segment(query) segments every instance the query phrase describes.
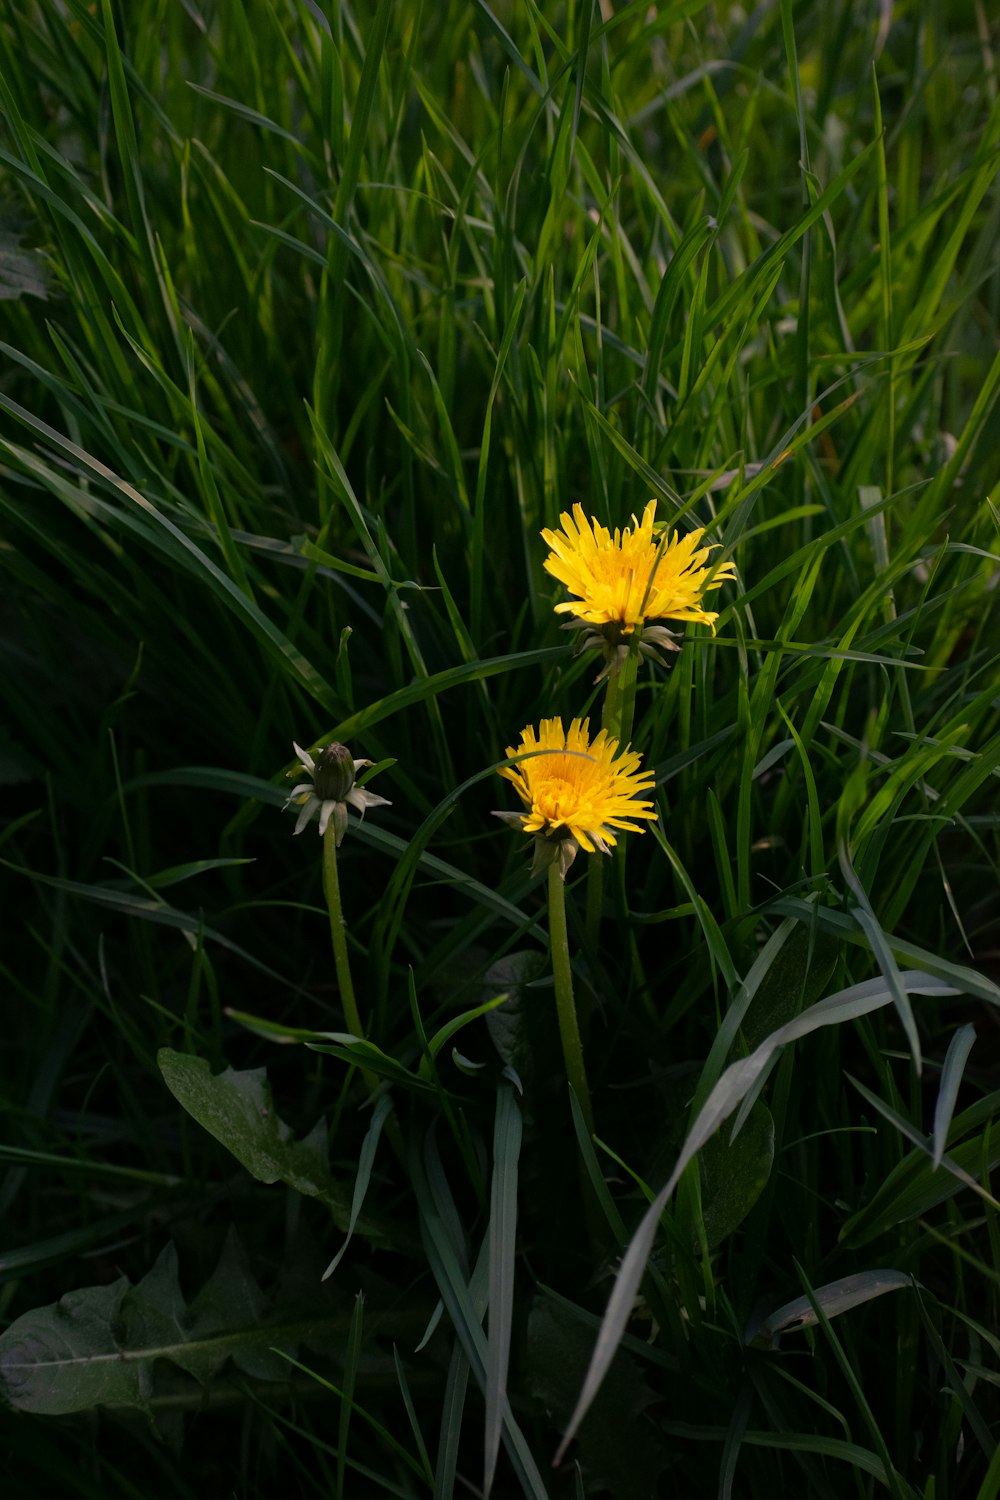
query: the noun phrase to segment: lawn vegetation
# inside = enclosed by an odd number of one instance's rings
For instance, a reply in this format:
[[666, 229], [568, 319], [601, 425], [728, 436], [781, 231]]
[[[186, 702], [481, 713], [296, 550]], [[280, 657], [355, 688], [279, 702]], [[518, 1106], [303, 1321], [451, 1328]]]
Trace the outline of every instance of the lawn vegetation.
[[[1000, 639], [996, 438], [1000, 309], [996, 24], [978, 0], [728, 6], [701, 0], [371, 0], [0, 0], [0, 808], [4, 904], [0, 1288], [3, 1493], [14, 1497], [546, 1497], [992, 1500], [1000, 1487], [1000, 1227], [990, 1174], [1000, 1160]], [[674, 623], [680, 650], [599, 683], [600, 656], [576, 652], [542, 537], [575, 505], [613, 531], [653, 500], [673, 533], [703, 526], [714, 566], [709, 623]], [[527, 725], [609, 715], [654, 778], [655, 821], [553, 874], [531, 873], [532, 840], [491, 814], [525, 811], [499, 768]], [[301, 760], [334, 742], [363, 762], [340, 849], [282, 808]], [[584, 1063], [565, 1063], [566, 993], [574, 997]]]

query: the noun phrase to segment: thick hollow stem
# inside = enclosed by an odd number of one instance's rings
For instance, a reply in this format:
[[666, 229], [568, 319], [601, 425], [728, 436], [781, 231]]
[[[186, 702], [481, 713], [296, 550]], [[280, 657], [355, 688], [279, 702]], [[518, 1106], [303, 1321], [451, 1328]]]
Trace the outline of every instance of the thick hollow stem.
[[[323, 836], [323, 865], [324, 885], [329, 917], [337, 980], [348, 1029], [351, 1034], [361, 1040], [365, 1038], [352, 981], [346, 938], [346, 927], [341, 904], [334, 823], [332, 818]], [[386, 1121], [386, 1134], [399, 1160], [404, 1161], [405, 1155], [397, 1119], [393, 1113]], [[361, 1065], [360, 1072], [370, 1093], [374, 1095], [380, 1087], [379, 1077]]]
[[[637, 637], [617, 671], [609, 675], [602, 711], [602, 728], [619, 742], [623, 750], [630, 741], [634, 719], [637, 674], [639, 658]], [[589, 863], [587, 885], [587, 930], [588, 940], [594, 952], [598, 950], [603, 900], [603, 861], [593, 857]]]
[[617, 670], [609, 675], [602, 713], [602, 727], [625, 748], [631, 739], [634, 717], [637, 674], [639, 661], [638, 640], [634, 637], [628, 653]]
[[592, 1136], [594, 1129], [592, 1111], [574, 999], [566, 918], [564, 882], [556, 861], [549, 866], [548, 877], [549, 926], [558, 1022], [567, 1075], [579, 1102], [588, 1131]]
[[342, 911], [337, 865], [337, 854], [334, 823], [332, 818], [324, 834], [323, 851], [324, 886], [328, 910], [337, 981], [348, 1030], [359, 1039], [364, 1039], [364, 1033], [352, 983], [346, 937], [346, 925]]

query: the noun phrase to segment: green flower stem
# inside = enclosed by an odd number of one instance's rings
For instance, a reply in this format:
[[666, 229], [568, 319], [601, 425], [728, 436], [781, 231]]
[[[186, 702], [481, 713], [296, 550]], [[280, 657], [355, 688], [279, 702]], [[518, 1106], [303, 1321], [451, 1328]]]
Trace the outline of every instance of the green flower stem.
[[609, 674], [602, 715], [602, 727], [624, 748], [630, 743], [634, 719], [637, 675], [639, 660], [639, 634], [636, 630], [632, 636], [629, 651], [617, 671]]
[[591, 1103], [575, 1006], [566, 919], [564, 882], [558, 864], [555, 860], [548, 869], [549, 928], [558, 1020], [567, 1076], [577, 1097], [589, 1133], [593, 1136], [594, 1129]]
[[[637, 675], [639, 660], [639, 632], [635, 631], [632, 637], [629, 651], [618, 671], [609, 675], [602, 713], [602, 727], [624, 749], [630, 742], [634, 720]], [[591, 858], [588, 865], [586, 915], [587, 940], [595, 954], [598, 949], [603, 897], [603, 859]]]
[[329, 916], [332, 943], [338, 984], [348, 1029], [357, 1038], [364, 1039], [365, 1035], [362, 1025], [352, 982], [346, 937], [346, 925], [342, 911], [337, 864], [337, 852], [334, 823], [332, 817], [323, 836], [323, 854], [324, 886]]
[[[324, 886], [329, 916], [331, 935], [338, 985], [348, 1030], [354, 1036], [361, 1040], [365, 1038], [352, 981], [346, 937], [346, 924], [342, 910], [337, 863], [337, 849], [334, 821], [331, 817], [323, 837], [323, 858]], [[373, 1073], [361, 1065], [360, 1071], [370, 1093], [374, 1094], [379, 1086], [379, 1078]], [[392, 1140], [390, 1127], [393, 1123], [391, 1116], [386, 1128]]]
[[[337, 850], [334, 822], [331, 818], [323, 837], [323, 865], [324, 887], [328, 909], [337, 980], [349, 1032], [363, 1041], [365, 1036], [352, 982], [346, 938], [346, 924], [342, 910], [337, 863]], [[388, 1117], [385, 1127], [386, 1135], [400, 1162], [405, 1162], [405, 1154], [397, 1119], [394, 1113]], [[380, 1086], [380, 1078], [362, 1065], [359, 1070], [370, 1093], [374, 1095]]]

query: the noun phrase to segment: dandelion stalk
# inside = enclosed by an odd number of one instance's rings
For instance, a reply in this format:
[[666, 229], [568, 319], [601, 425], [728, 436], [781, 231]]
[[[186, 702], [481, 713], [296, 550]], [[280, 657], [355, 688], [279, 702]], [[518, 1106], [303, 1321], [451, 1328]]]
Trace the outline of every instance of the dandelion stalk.
[[[639, 660], [638, 637], [634, 632], [628, 651], [615, 670], [609, 671], [602, 715], [602, 728], [620, 744], [627, 744], [631, 737], [634, 716], [637, 676]], [[595, 954], [598, 950], [603, 906], [603, 860], [590, 860], [587, 879], [586, 928], [589, 945]]]
[[[335, 824], [332, 819], [323, 833], [323, 882], [328, 911], [337, 982], [348, 1031], [359, 1040], [365, 1040], [365, 1035], [353, 986], [347, 943], [347, 928], [341, 902], [337, 857], [337, 841]], [[370, 1093], [374, 1094], [380, 1086], [380, 1079], [362, 1065], [359, 1070]], [[390, 1129], [390, 1140], [396, 1144]]]
[[[640, 655], [665, 665], [670, 654], [679, 650], [674, 631], [655, 621], [703, 622], [713, 628], [717, 613], [703, 608], [703, 594], [735, 573], [731, 561], [709, 567], [710, 545], [703, 545], [704, 528], [695, 528], [682, 538], [656, 523], [656, 499], [652, 499], [631, 526], [611, 532], [594, 518], [588, 519], [579, 503], [560, 515], [561, 530], [545, 529], [540, 534], [551, 550], [543, 565], [574, 597], [555, 605], [556, 612], [571, 616], [567, 627], [581, 632], [580, 649], [600, 651], [606, 663], [598, 679], [607, 681], [601, 724], [608, 737], [627, 747], [630, 743], [634, 721], [637, 674]], [[603, 902], [603, 875], [600, 862], [592, 860], [587, 883], [587, 939], [592, 952], [598, 949]]]
[[566, 730], [560, 719], [542, 719], [538, 735], [530, 724], [522, 732], [519, 747], [507, 746], [508, 763], [500, 767], [500, 775], [512, 782], [527, 811], [522, 813], [499, 812], [494, 814], [535, 836], [534, 871], [547, 870], [551, 946], [559, 1027], [567, 1073], [591, 1133], [593, 1121], [573, 989], [566, 921], [564, 880], [580, 849], [597, 858], [608, 855], [617, 842], [616, 830], [643, 832], [639, 819], [654, 819], [655, 805], [643, 796], [653, 785], [652, 773], [641, 770], [640, 757], [601, 729], [591, 742], [588, 720], [573, 719]]
[[589, 1135], [594, 1133], [593, 1116], [575, 1005], [569, 947], [565, 903], [565, 883], [557, 862], [551, 862], [548, 869], [548, 900], [550, 941], [559, 1029], [567, 1077], [577, 1097]]
[[335, 826], [331, 819], [323, 836], [323, 864], [324, 888], [328, 910], [337, 981], [348, 1029], [357, 1039], [364, 1039], [365, 1034], [362, 1025], [352, 981], [346, 935], [346, 924], [342, 910], [337, 863], [337, 847]]
[[[357, 1040], [365, 1039], [351, 975], [337, 864], [337, 850], [349, 828], [348, 809], [350, 805], [362, 818], [367, 808], [390, 805], [388, 800], [355, 784], [358, 771], [373, 764], [369, 759], [353, 758], [345, 745], [334, 742], [321, 750], [316, 758], [297, 744], [293, 745], [299, 760], [298, 769], [308, 778], [292, 790], [285, 805], [299, 809], [294, 833], [299, 835], [317, 813], [323, 846], [323, 882], [328, 911], [337, 980], [348, 1030]], [[378, 1088], [378, 1077], [362, 1067], [361, 1072], [371, 1092]]]
[[639, 660], [638, 637], [634, 634], [628, 651], [617, 670], [609, 673], [602, 715], [602, 727], [621, 744], [628, 744], [631, 739], [634, 718], [637, 676]]

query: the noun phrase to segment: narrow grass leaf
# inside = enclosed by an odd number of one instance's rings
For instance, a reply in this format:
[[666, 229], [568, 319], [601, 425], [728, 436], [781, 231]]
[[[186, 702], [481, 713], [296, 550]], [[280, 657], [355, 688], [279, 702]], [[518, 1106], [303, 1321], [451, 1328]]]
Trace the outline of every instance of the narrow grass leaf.
[[[848, 1073], [847, 1078], [872, 1107], [885, 1118], [908, 1140], [922, 1152], [934, 1159], [934, 1146], [913, 1125]], [[963, 1185], [975, 1192], [995, 1210], [1000, 1211], [1000, 1204], [979, 1182], [975, 1177], [948, 1154], [943, 1154], [940, 1164]]]
[[594, 1140], [604, 1149], [609, 1149], [599, 1139], [591, 1136], [575, 1093], [570, 1084], [569, 1089], [571, 1109], [577, 1144], [588, 1180], [593, 1190], [595, 1198], [618, 1245], [625, 1246], [628, 1237], [626, 1227], [607, 1185], [594, 1149]]
[[470, 1372], [470, 1365], [460, 1340], [455, 1338], [441, 1402], [441, 1415], [434, 1476], [433, 1500], [453, 1500], [462, 1430], [462, 1426]]
[[854, 1367], [835, 1332], [831, 1329], [828, 1312], [817, 1296], [800, 1264], [796, 1260], [796, 1269], [803, 1284], [817, 1320], [832, 1348], [836, 1359], [883, 1463], [887, 1486], [894, 1500], [907, 1500], [915, 1494], [892, 1466], [890, 1454], [877, 1419], [871, 1408]]
[[170, 927], [182, 932], [189, 937], [207, 938], [237, 955], [251, 966], [282, 984], [298, 988], [289, 980], [269, 968], [247, 950], [206, 925], [201, 918], [173, 907], [166, 903], [144, 898], [106, 886], [66, 880], [15, 866], [0, 859], [0, 865], [26, 876], [35, 882], [108, 908], [121, 915]]
[[404, 1088], [421, 1094], [434, 1095], [436, 1091], [433, 1086], [366, 1039], [359, 1038], [350, 1033], [327, 1033], [328, 1042], [306, 1042], [310, 1050], [338, 1057], [343, 1061], [365, 1069]]
[[[203, 575], [216, 597], [248, 623], [256, 636], [285, 662], [309, 693], [332, 712], [336, 712], [336, 699], [329, 686], [310, 663], [231, 579], [173, 523], [131, 485], [114, 474], [108, 467], [6, 396], [0, 393], [0, 406], [94, 473], [133, 505], [149, 525], [144, 528], [147, 536], [156, 545], [154, 530], [160, 528], [169, 542], [183, 553], [196, 574]], [[2, 447], [15, 454], [25, 466], [38, 474], [42, 482], [56, 493], [63, 491], [55, 476], [31, 454], [4, 441]]]
[[395, 1343], [392, 1350], [396, 1374], [407, 1415], [416, 1444], [425, 1479], [431, 1487], [434, 1483], [434, 1475], [404, 1367]]
[[753, 1403], [753, 1387], [747, 1382], [742, 1387], [734, 1407], [729, 1426], [727, 1430], [720, 1462], [720, 1473], [718, 1493], [719, 1500], [731, 1500], [733, 1483], [741, 1445], [748, 1423]]
[[346, 1236], [343, 1244], [324, 1272], [322, 1280], [328, 1279], [335, 1271], [350, 1244], [368, 1189], [377, 1149], [383, 1126], [392, 1109], [392, 1100], [388, 1094], [383, 1094], [377, 1099], [370, 1124], [361, 1148]]
[[127, 1232], [128, 1238], [138, 1238], [151, 1212], [161, 1212], [169, 1218], [170, 1202], [179, 1195], [165, 1194], [159, 1198], [144, 1195], [130, 1209], [94, 1220], [25, 1246], [0, 1251], [0, 1284], [33, 1274], [49, 1266], [78, 1262], [80, 1258], [89, 1254], [102, 1253], [105, 1246], [108, 1253], [121, 1244], [123, 1235]]
[[[350, 1411], [361, 1421], [419, 1478], [423, 1478], [419, 1461], [410, 1454], [383, 1423], [354, 1398], [352, 1390], [350, 1397]], [[336, 1384], [304, 1362], [279, 1350], [286, 1363], [306, 1375], [319, 1386], [343, 1402], [345, 1395], [345, 1388]], [[311, 1441], [323, 1447], [325, 1451], [339, 1458], [343, 1453], [345, 1467], [354, 1470], [381, 1486], [376, 1493], [382, 1494], [381, 1478], [364, 1465], [346, 1454], [344, 1446], [326, 1445], [311, 1432]], [[338, 1327], [339, 1338], [345, 1345], [358, 1315], [357, 1299], [363, 1300], [363, 1293], [357, 1293], [351, 1323], [342, 1317]], [[411, 1490], [401, 1490], [393, 1486], [388, 1492], [404, 1496], [404, 1500], [410, 1500]]]
[[[843, 1224], [839, 1238], [846, 1245], [856, 1248], [892, 1231], [898, 1224], [925, 1217], [933, 1208], [955, 1196], [966, 1184], [964, 1178], [933, 1167], [932, 1153], [925, 1143], [899, 1161], [867, 1203]], [[966, 1177], [986, 1170], [991, 1173], [1000, 1165], [1000, 1142], [980, 1135], [952, 1147], [943, 1160], [951, 1160]], [[954, 1129], [959, 1132], [974, 1128], [982, 1113], [974, 1108], [956, 1119]], [[996, 1096], [988, 1096], [989, 1106], [986, 1118], [997, 1108]]]
[[[486, 1339], [467, 1284], [461, 1272], [449, 1234], [433, 1200], [423, 1168], [414, 1152], [411, 1156], [411, 1174], [420, 1214], [421, 1232], [429, 1265], [472, 1372], [481, 1389], [485, 1392], [487, 1355]], [[545, 1485], [522, 1432], [505, 1400], [503, 1408], [503, 1441], [528, 1500], [549, 1500]]]
[[951, 1039], [942, 1068], [935, 1108], [932, 1137], [933, 1141], [933, 1164], [936, 1169], [942, 1161], [952, 1120], [953, 1113], [966, 1063], [976, 1038], [975, 1028], [970, 1022], [956, 1030]]
[[522, 1135], [522, 1117], [513, 1086], [504, 1082], [498, 1086], [494, 1132], [494, 1155], [490, 1202], [489, 1242], [489, 1304], [485, 1380], [484, 1494], [488, 1497], [491, 1493], [502, 1434], [504, 1408], [507, 1403], [507, 1377], [510, 1353], [514, 1299], [514, 1272], [518, 1203], [518, 1164]]
[[364, 1301], [364, 1294], [359, 1291], [356, 1295], [345, 1349], [338, 1428], [336, 1490], [337, 1500], [343, 1500], [347, 1453], [356, 1382], [361, 1351]]
[[[599, 1388], [625, 1331], [655, 1238], [659, 1219], [687, 1166], [703, 1145], [742, 1101], [779, 1048], [822, 1027], [839, 1024], [867, 1015], [893, 1000], [882, 978], [858, 984], [824, 999], [775, 1032], [748, 1057], [730, 1065], [715, 1084], [690, 1129], [670, 1178], [652, 1203], [640, 1223], [619, 1268], [578, 1403], [554, 1460], [559, 1463]], [[952, 988], [917, 970], [900, 975], [908, 992], [935, 995], [957, 993]]]
[[[942, 980], [956, 991], [972, 995], [993, 1005], [1000, 1006], [1000, 987], [981, 973], [938, 956], [914, 943], [891, 934], [886, 934], [886, 941], [900, 958], [918, 964], [925, 972]], [[852, 917], [792, 896], [783, 896], [769, 904], [769, 909], [779, 914], [795, 915], [807, 923], [811, 921], [824, 931], [858, 945], [868, 946], [866, 940]]]
[[964, 1415], [984, 1454], [991, 1464], [1000, 1449], [990, 1430], [989, 1424], [974, 1402], [971, 1389], [957, 1367], [921, 1297], [918, 1303], [921, 1319], [929, 1344], [940, 1362], [947, 1378], [947, 1387], [960, 1404]]
[[779, 1347], [781, 1335], [811, 1326], [818, 1321], [817, 1306], [822, 1308], [826, 1316], [831, 1318], [891, 1291], [913, 1286], [912, 1276], [892, 1269], [877, 1269], [853, 1274], [817, 1288], [812, 1297], [804, 1296], [792, 1300], [760, 1320], [752, 1319], [743, 1335], [745, 1344], [774, 1349]]
[[[489, 1000], [453, 1018], [438, 1030], [427, 1042], [427, 1050], [430, 1058], [435, 1060], [441, 1050], [458, 1031], [507, 1002], [511, 996], [505, 993]], [[421, 1075], [425, 1072], [425, 1059], [421, 1064]]]

